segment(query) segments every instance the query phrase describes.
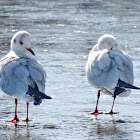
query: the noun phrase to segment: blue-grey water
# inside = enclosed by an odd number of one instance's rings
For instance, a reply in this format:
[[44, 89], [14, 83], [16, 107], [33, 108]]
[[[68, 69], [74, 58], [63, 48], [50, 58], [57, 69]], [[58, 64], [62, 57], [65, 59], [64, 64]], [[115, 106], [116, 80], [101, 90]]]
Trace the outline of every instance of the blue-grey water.
[[[117, 97], [115, 103], [114, 110], [120, 114], [108, 115], [103, 114], [96, 116], [88, 114], [95, 109], [97, 90], [90, 86], [85, 77], [85, 67], [87, 60], [88, 54], [91, 49], [96, 43], [99, 37], [104, 34], [112, 34], [117, 38], [119, 46], [130, 55], [133, 61], [134, 69], [135, 85], [140, 87], [140, 4], [140, 0], [57, 0], [4, 0], [0, 0], [0, 58], [4, 56], [9, 50], [10, 41], [15, 32], [22, 30], [28, 31], [32, 37], [32, 46], [37, 58], [43, 65], [47, 73], [46, 94], [51, 96], [53, 100], [44, 100], [40, 106], [35, 106], [31, 102], [29, 108], [29, 117], [32, 121], [27, 123], [21, 121], [15, 124], [7, 121], [14, 118], [14, 99], [0, 91], [0, 139], [5, 140], [92, 140], [97, 139], [110, 140], [138, 140], [140, 137], [140, 91], [133, 90], [130, 96], [125, 98]], [[113, 98], [107, 95], [101, 94], [99, 105], [99, 110], [106, 112], [111, 109]], [[26, 103], [20, 99], [18, 102], [18, 115], [21, 120], [26, 118]]]

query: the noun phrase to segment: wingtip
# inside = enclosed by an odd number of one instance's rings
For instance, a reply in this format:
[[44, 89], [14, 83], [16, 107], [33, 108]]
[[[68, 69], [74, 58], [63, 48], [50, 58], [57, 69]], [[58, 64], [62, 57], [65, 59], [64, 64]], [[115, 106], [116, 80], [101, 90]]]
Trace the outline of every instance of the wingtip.
[[127, 91], [126, 90], [122, 88], [118, 87], [117, 86], [114, 93], [114, 97], [115, 97], [123, 92]]
[[119, 87], [123, 88], [127, 88], [140, 90], [140, 88], [132, 85], [120, 80], [120, 78], [118, 82]]
[[46, 99], [52, 99], [50, 96], [46, 95]]

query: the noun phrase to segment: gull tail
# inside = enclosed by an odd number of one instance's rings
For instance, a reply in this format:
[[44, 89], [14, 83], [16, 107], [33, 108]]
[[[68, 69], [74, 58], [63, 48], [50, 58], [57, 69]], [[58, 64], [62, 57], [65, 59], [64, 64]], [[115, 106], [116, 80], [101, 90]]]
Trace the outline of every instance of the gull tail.
[[140, 88], [132, 85], [120, 80], [119, 78], [118, 84], [115, 90], [114, 95], [115, 96], [116, 96], [122, 93], [123, 92], [128, 91], [126, 90], [127, 88], [131, 89], [135, 89], [140, 90]]
[[51, 99], [51, 97], [46, 95], [46, 94], [43, 93], [38, 90], [33, 88], [30, 86], [28, 86], [28, 90], [26, 94], [31, 96], [34, 97], [34, 105], [40, 105], [42, 101], [42, 99]]

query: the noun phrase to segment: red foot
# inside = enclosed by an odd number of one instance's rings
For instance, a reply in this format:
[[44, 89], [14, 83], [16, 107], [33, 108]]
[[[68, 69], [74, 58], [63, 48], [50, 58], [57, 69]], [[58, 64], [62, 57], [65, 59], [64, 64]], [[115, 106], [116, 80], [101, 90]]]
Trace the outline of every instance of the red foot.
[[21, 120], [27, 122], [32, 121], [27, 118], [25, 120]]
[[89, 113], [93, 115], [103, 114], [103, 112], [98, 112], [98, 110], [94, 110], [96, 111]]
[[18, 117], [16, 117], [12, 120], [8, 122], [10, 122], [15, 123], [19, 121]]
[[112, 110], [109, 112], [104, 114], [110, 114], [110, 115], [114, 114], [118, 114], [120, 112], [113, 112]]

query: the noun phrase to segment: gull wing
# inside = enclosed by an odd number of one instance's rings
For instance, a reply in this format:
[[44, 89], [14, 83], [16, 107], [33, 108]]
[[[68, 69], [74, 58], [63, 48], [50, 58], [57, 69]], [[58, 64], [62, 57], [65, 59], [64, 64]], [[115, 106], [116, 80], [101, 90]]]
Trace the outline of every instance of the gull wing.
[[26, 81], [28, 76], [29, 76], [29, 73], [27, 68], [25, 64], [24, 66], [20, 61], [21, 60], [15, 57], [6, 57], [0, 61], [0, 76], [1, 74], [0, 82], [0, 86], [3, 91], [4, 92], [9, 95], [13, 96], [17, 96], [17, 97], [24, 93], [26, 93], [27, 89], [28, 89], [28, 85]]
[[28, 59], [27, 64], [28, 62], [27, 68], [28, 66], [28, 70], [30, 74], [31, 79], [35, 82], [39, 91], [43, 93], [45, 92], [45, 87], [46, 77], [46, 73], [42, 65], [37, 61], [33, 59]]

